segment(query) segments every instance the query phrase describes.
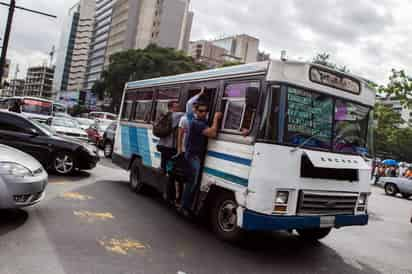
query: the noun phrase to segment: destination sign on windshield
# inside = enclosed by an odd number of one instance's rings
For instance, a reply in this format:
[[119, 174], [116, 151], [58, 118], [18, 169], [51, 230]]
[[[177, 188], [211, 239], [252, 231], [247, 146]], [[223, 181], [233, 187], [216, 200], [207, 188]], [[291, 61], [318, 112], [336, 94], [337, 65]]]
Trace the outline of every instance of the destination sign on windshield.
[[360, 95], [361, 89], [360, 82], [353, 78], [337, 73], [332, 72], [325, 69], [320, 68], [316, 67], [310, 67], [310, 80], [313, 82], [331, 87], [339, 89], [355, 94]]

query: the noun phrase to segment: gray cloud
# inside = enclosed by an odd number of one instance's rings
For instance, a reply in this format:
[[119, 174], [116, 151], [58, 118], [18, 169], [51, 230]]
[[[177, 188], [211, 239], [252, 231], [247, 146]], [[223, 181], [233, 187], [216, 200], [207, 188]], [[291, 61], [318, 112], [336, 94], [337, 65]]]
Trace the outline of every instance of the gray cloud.
[[[310, 61], [318, 52], [330, 52], [334, 61], [347, 66], [353, 71], [378, 82], [384, 82], [391, 68], [412, 68], [412, 56], [407, 50], [412, 43], [412, 38], [408, 37], [411, 20], [408, 13], [412, 6], [408, 0], [363, 0], [355, 1], [333, 0], [292, 0], [288, 1], [248, 0], [192, 0], [192, 8], [195, 12], [192, 39], [210, 39], [232, 34], [247, 33], [260, 39], [261, 49], [271, 52], [273, 58], [278, 58], [281, 50], [286, 49], [290, 57]], [[23, 70], [28, 65], [43, 63], [53, 44], [57, 46], [65, 15], [76, 0], [18, 0], [18, 4], [56, 14], [59, 18], [55, 20], [17, 11], [10, 46], [9, 56], [13, 63], [19, 63]], [[0, 6], [0, 36], [3, 36], [7, 9]]]

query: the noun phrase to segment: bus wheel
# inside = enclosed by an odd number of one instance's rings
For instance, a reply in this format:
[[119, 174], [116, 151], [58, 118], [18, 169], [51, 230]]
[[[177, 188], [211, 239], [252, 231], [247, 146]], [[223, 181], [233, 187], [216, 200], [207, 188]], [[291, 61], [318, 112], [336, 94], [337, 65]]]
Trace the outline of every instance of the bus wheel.
[[210, 212], [211, 214], [211, 222], [212, 228], [219, 238], [225, 241], [232, 242], [237, 242], [242, 237], [243, 231], [237, 225], [237, 208], [238, 206], [232, 194], [224, 192], [219, 194], [214, 201]]
[[297, 230], [298, 233], [301, 238], [305, 240], [312, 241], [316, 241], [321, 239], [325, 237], [331, 232], [331, 228], [319, 228], [315, 229], [301, 229]]
[[130, 188], [133, 192], [140, 193], [142, 192], [144, 188], [144, 184], [141, 179], [140, 176], [139, 167], [139, 163], [137, 159], [135, 159], [132, 164], [130, 172], [130, 176], [129, 183]]

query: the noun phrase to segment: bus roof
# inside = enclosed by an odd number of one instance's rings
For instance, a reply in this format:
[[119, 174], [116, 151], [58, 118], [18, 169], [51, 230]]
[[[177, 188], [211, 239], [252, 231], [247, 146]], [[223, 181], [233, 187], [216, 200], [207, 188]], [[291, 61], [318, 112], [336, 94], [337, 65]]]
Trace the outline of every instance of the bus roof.
[[268, 68], [269, 62], [265, 61], [266, 62], [260, 62], [241, 65], [201, 71], [176, 75], [150, 79], [126, 83], [126, 89], [130, 89], [150, 87], [159, 86], [172, 85], [178, 83], [191, 82], [195, 82], [207, 80], [216, 80], [231, 77], [239, 77], [252, 76], [257, 75], [266, 74]]
[[11, 97], [6, 97], [2, 99], [23, 99], [34, 100], [38, 100], [40, 101], [53, 103], [53, 101], [51, 100], [46, 99], [42, 98], [27, 96], [15, 96]]

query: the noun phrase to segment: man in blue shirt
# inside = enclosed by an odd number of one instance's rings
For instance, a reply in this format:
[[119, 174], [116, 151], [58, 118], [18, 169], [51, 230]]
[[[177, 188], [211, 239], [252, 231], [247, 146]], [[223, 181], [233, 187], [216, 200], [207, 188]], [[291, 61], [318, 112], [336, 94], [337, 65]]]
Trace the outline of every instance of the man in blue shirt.
[[208, 105], [206, 102], [198, 101], [195, 103], [194, 110], [195, 114], [193, 119], [190, 123], [186, 147], [185, 156], [188, 166], [186, 173], [186, 178], [187, 178], [183, 195], [183, 205], [182, 203], [183, 210], [187, 212], [191, 207], [193, 202], [193, 198], [199, 179], [201, 164], [203, 158], [206, 150], [206, 146], [208, 138], [216, 138], [220, 121], [223, 113], [217, 112], [214, 117], [212, 126], [210, 128], [207, 123], [208, 111]]

